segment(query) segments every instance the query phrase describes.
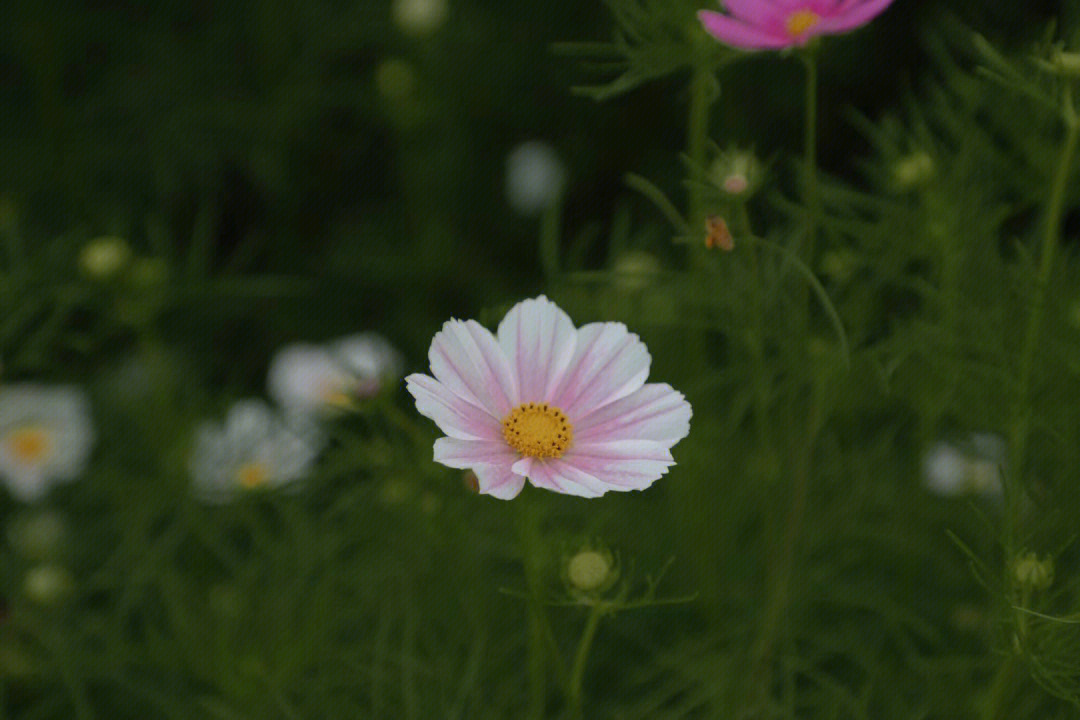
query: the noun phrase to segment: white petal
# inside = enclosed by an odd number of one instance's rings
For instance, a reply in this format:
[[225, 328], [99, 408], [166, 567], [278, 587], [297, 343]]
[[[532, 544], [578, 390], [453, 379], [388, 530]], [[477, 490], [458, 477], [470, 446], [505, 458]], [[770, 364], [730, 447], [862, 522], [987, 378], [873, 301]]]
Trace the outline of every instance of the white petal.
[[414, 374], [406, 377], [406, 388], [415, 399], [418, 412], [434, 421], [446, 435], [463, 440], [478, 440], [501, 441], [502, 437], [499, 421], [486, 411], [455, 394], [446, 386], [433, 378], [422, 374]]
[[573, 360], [569, 370], [551, 402], [566, 412], [572, 422], [607, 404], [620, 399], [639, 389], [648, 377], [651, 358], [644, 344], [621, 323], [593, 323], [579, 328]]
[[517, 496], [525, 485], [525, 477], [512, 472], [508, 467], [500, 465], [482, 465], [472, 468], [478, 479], [478, 491], [482, 494], [487, 494], [497, 498], [509, 500]]
[[433, 375], [455, 394], [482, 408], [498, 420], [504, 417], [518, 402], [518, 391], [516, 381], [508, 360], [491, 333], [474, 321], [451, 320], [444, 324], [443, 329], [435, 335], [429, 353], [429, 358]]
[[556, 389], [560, 385], [573, 358], [576, 338], [576, 331], [568, 315], [544, 296], [517, 303], [506, 315], [498, 327], [498, 341], [517, 376], [521, 402], [550, 402]]
[[577, 442], [608, 441], [631, 439], [648, 440], [658, 442], [669, 448], [688, 434], [692, 410], [683, 395], [666, 384], [646, 384], [630, 395], [574, 420], [574, 437]]
[[434, 447], [434, 460], [448, 467], [461, 469], [474, 468], [481, 465], [496, 464], [507, 468], [517, 459], [517, 454], [503, 441], [494, 442], [490, 441], [464, 440], [445, 437], [436, 440]]

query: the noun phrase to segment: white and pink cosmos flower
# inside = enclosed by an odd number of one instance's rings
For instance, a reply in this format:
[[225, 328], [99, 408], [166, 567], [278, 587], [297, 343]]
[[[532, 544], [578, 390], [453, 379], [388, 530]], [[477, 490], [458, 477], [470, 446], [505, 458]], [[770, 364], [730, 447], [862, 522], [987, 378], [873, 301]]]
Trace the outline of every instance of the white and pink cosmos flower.
[[670, 449], [688, 434], [691, 408], [684, 396], [666, 384], [646, 383], [652, 359], [643, 343], [620, 322], [591, 323], [576, 329], [567, 314], [543, 296], [516, 304], [501, 322], [495, 335], [475, 321], [449, 320], [434, 337], [428, 354], [433, 376], [414, 374], [405, 379], [420, 413], [433, 420], [446, 435], [435, 442], [433, 459], [449, 467], [472, 470], [478, 478], [479, 492], [507, 500], [518, 495], [527, 479], [535, 486], [561, 493], [595, 498], [609, 491], [643, 490], [675, 465]]
[[867, 23], [886, 9], [894, 0], [723, 0], [726, 13], [704, 10], [699, 11], [698, 17], [707, 32], [725, 44], [747, 50], [781, 49], [804, 45], [814, 37], [847, 32]]

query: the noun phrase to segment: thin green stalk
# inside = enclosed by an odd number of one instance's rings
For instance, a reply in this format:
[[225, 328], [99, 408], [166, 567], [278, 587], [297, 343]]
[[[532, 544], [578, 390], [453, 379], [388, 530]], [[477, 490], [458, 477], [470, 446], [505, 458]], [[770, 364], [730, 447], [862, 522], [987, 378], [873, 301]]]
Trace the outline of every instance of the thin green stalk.
[[583, 720], [582, 697], [582, 689], [585, 669], [589, 653], [601, 619], [606, 609], [606, 604], [598, 600], [592, 607], [576, 651], [571, 671], [568, 689], [568, 701], [572, 718], [576, 720]]
[[801, 56], [806, 69], [804, 147], [803, 203], [806, 211], [805, 226], [805, 241], [806, 247], [805, 256], [812, 264], [814, 247], [820, 213], [820, 202], [817, 184], [818, 65], [816, 52], [812, 49]]
[[[705, 164], [706, 148], [709, 126], [710, 108], [715, 99], [715, 81], [711, 67], [699, 62], [695, 67], [691, 78], [687, 144], [687, 154], [693, 167], [702, 168]], [[705, 190], [693, 182], [689, 189], [687, 220], [691, 228], [700, 228], [706, 213], [703, 194]]]
[[[1010, 460], [1004, 486], [1006, 508], [1004, 533], [1006, 586], [1010, 588], [1010, 601], [1016, 596], [1016, 580], [1012, 564], [1016, 555], [1022, 478], [1026, 464], [1032, 412], [1031, 388], [1036, 354], [1040, 340], [1047, 293], [1060, 240], [1066, 193], [1080, 142], [1080, 120], [1077, 116], [1071, 96], [1067, 89], [1065, 100], [1066, 137], [1052, 182], [1045, 212], [1038, 272], [1031, 311], [1021, 351], [1019, 370], [1019, 387], [1010, 438]], [[1013, 655], [1000, 667], [992, 685], [985, 716], [991, 719], [1003, 718], [1018, 682], [1020, 659]], [[1017, 610], [1017, 632], [1022, 633], [1026, 628], [1026, 618]], [[1021, 600], [1020, 607], [1026, 607], [1027, 602]]]
[[527, 717], [531, 720], [543, 720], [546, 713], [546, 649], [547, 641], [543, 616], [544, 610], [540, 599], [541, 581], [539, 511], [525, 494], [517, 501], [519, 531], [524, 572], [529, 598], [527, 606], [528, 642], [529, 706]]
[[[1016, 550], [1017, 519], [1015, 511], [1018, 503], [1021, 478], [1026, 461], [1028, 439], [1032, 414], [1030, 395], [1035, 356], [1039, 344], [1047, 292], [1059, 243], [1067, 184], [1074, 165], [1080, 133], [1080, 122], [1072, 112], [1066, 114], [1067, 134], [1054, 177], [1045, 213], [1040, 261], [1031, 312], [1020, 357], [1019, 376], [1019, 387], [1016, 410], [1012, 427], [1010, 469], [1005, 486], [1007, 509], [1006, 515], [1005, 542], [1009, 563]], [[1071, 99], [1067, 100], [1071, 111]]]

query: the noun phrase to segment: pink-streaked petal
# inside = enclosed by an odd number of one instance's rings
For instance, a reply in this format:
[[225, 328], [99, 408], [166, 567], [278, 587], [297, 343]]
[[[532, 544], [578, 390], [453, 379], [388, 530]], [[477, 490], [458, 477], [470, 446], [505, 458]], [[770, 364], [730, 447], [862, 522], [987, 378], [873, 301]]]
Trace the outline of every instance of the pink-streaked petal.
[[533, 462], [528, 478], [534, 486], [565, 494], [588, 498], [597, 497], [603, 494], [606, 488], [596, 478], [577, 471], [565, 473], [559, 472], [562, 465], [558, 460], [549, 459]]
[[794, 45], [798, 43], [785, 33], [770, 32], [733, 19], [721, 13], [711, 11], [701, 10], [697, 15], [705, 30], [716, 39], [728, 45], [748, 50], [778, 49]]
[[577, 334], [569, 316], [544, 296], [517, 303], [506, 315], [498, 327], [498, 341], [518, 380], [520, 398], [522, 402], [550, 402], [555, 390], [561, 382], [573, 358]]
[[535, 458], [529, 456], [518, 459], [511, 467], [511, 470], [515, 473], [523, 476], [528, 477], [532, 469]]
[[674, 462], [668, 448], [661, 442], [643, 441], [620, 441], [601, 443], [575, 443], [561, 460], [583, 473], [593, 476], [613, 489], [638, 490], [646, 488], [665, 473]]
[[429, 353], [429, 359], [434, 376], [454, 393], [489, 412], [494, 418], [501, 419], [518, 403], [518, 393], [516, 381], [508, 361], [491, 332], [475, 321], [452, 320], [445, 323], [442, 330], [434, 336]]
[[490, 441], [464, 440], [447, 437], [436, 440], [434, 447], [434, 460], [448, 467], [460, 469], [473, 468], [480, 465], [497, 465], [508, 468], [513, 464], [518, 455], [503, 441], [494, 442]]
[[406, 388], [415, 399], [418, 412], [434, 421], [441, 431], [451, 437], [466, 440], [502, 441], [502, 432], [498, 421], [491, 414], [452, 392], [448, 387], [431, 377], [421, 374], [412, 374], [406, 378]]
[[725, 0], [723, 4], [734, 19], [751, 26], [760, 28], [775, 26], [779, 23], [779, 19], [786, 15], [786, 9], [774, 3], [757, 0]]
[[524, 486], [526, 480], [524, 476], [512, 472], [508, 467], [501, 465], [482, 465], [472, 468], [478, 479], [478, 493], [490, 495], [499, 499], [509, 500], [517, 496]]
[[865, 0], [865, 2], [854, 3], [844, 9], [844, 12], [825, 19], [811, 30], [814, 34], [834, 33], [843, 33], [857, 28], [868, 23], [890, 6], [893, 0]]
[[579, 328], [575, 353], [569, 371], [559, 389], [553, 396], [552, 402], [566, 413], [572, 423], [595, 409], [624, 397], [640, 388], [648, 377], [651, 358], [645, 346], [635, 334], [629, 333], [622, 323], [593, 323]]
[[674, 390], [670, 385], [653, 383], [645, 385], [630, 395], [595, 411], [574, 422], [574, 435], [576, 443], [602, 442], [624, 440], [645, 440], [657, 442], [669, 449], [687, 435], [692, 412], [691, 407], [682, 394]]

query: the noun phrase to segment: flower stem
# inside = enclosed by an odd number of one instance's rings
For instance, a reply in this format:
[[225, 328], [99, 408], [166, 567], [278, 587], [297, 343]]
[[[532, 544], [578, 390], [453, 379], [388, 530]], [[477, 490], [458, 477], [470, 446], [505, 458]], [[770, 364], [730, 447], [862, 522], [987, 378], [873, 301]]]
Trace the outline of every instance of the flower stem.
[[596, 634], [601, 619], [606, 609], [606, 605], [598, 600], [592, 607], [576, 651], [571, 671], [568, 689], [568, 700], [571, 716], [575, 720], [580, 720], [584, 718], [582, 706], [582, 688], [585, 668], [591, 646]]
[[814, 247], [820, 213], [820, 202], [817, 184], [818, 65], [816, 51], [811, 48], [801, 56], [806, 69], [804, 147], [804, 159], [802, 197], [806, 212], [805, 223], [805, 254], [808, 264], [812, 264]]
[[[709, 125], [710, 108], [715, 99], [715, 81], [711, 66], [703, 62], [698, 62], [694, 68], [690, 86], [690, 101], [687, 136], [687, 154], [692, 165], [699, 168], [704, 166]], [[699, 227], [703, 221], [706, 213], [704, 205], [703, 189], [694, 182], [689, 189], [687, 220], [692, 229]]]
[[546, 661], [545, 650], [547, 642], [544, 629], [543, 607], [540, 601], [541, 579], [541, 565], [539, 553], [540, 535], [540, 521], [539, 510], [524, 492], [518, 503], [518, 521], [523, 565], [529, 597], [527, 609], [528, 664], [529, 682], [529, 709], [526, 717], [532, 720], [542, 720], [546, 713]]
[[1019, 371], [1019, 389], [1011, 439], [1010, 471], [1005, 487], [1007, 505], [1006, 522], [1006, 547], [1009, 563], [1015, 550], [1017, 523], [1015, 510], [1019, 499], [1020, 481], [1026, 461], [1027, 445], [1032, 413], [1030, 396], [1035, 355], [1039, 342], [1047, 292], [1060, 237], [1066, 190], [1076, 157], [1077, 146], [1080, 139], [1080, 121], [1072, 111], [1071, 98], [1067, 98], [1068, 108], [1066, 115], [1066, 138], [1052, 183], [1045, 214], [1039, 266], [1031, 312], [1021, 353]]

